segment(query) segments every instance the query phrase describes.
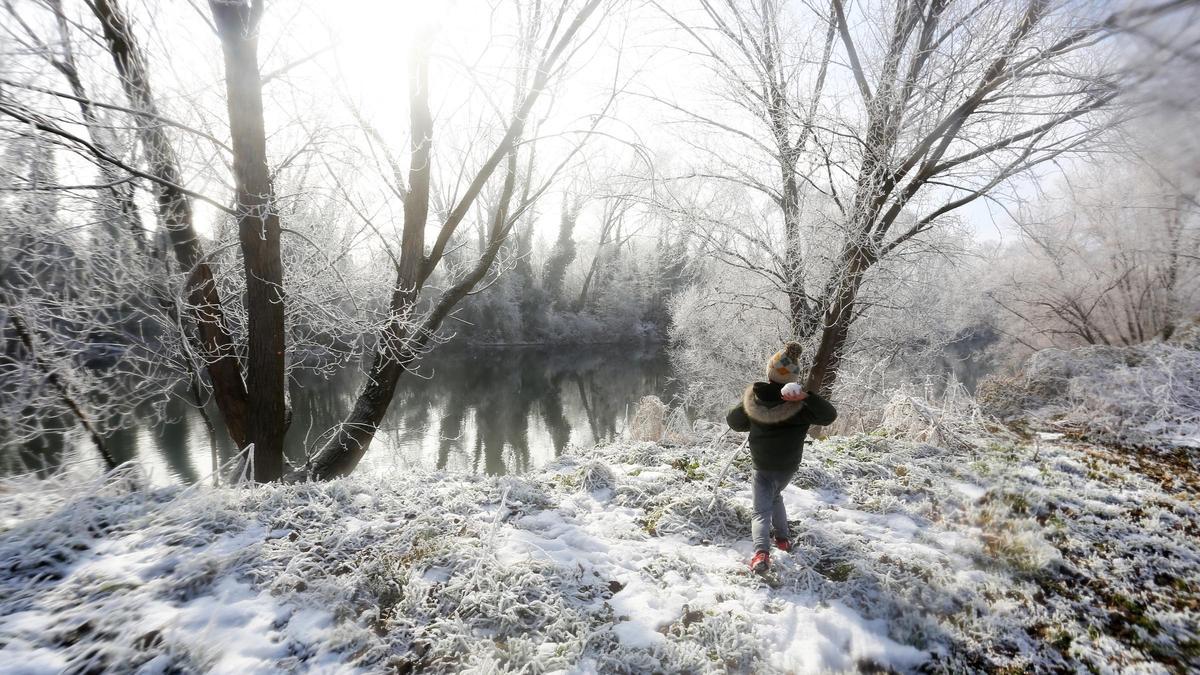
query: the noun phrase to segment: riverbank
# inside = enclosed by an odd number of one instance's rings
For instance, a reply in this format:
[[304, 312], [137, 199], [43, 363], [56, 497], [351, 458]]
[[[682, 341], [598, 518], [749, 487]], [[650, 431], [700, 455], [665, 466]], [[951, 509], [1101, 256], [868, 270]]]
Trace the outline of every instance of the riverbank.
[[997, 428], [958, 429], [941, 447], [877, 433], [815, 442], [785, 496], [798, 539], [794, 552], [778, 555], [769, 581], [749, 573], [747, 462], [737, 461], [710, 508], [714, 479], [738, 439], [712, 444], [719, 429], [701, 423], [693, 436], [663, 443], [620, 442], [567, 456], [530, 475], [487, 478], [432, 472], [346, 479], [323, 484], [226, 489], [143, 486], [134, 469], [80, 484], [78, 476], [0, 483], [0, 670], [7, 672], [330, 672], [508, 670], [583, 672], [738, 669], [763, 672], [1114, 669], [1179, 672], [1200, 666], [1200, 538], [1195, 494], [1166, 487], [1095, 447], [1037, 435], [1023, 440]]

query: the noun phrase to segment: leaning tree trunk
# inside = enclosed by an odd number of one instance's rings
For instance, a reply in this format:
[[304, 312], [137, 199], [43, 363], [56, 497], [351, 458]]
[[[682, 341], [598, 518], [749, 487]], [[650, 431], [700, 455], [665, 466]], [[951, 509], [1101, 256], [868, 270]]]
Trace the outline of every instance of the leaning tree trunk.
[[[51, 59], [51, 63], [66, 79], [77, 102], [90, 137], [94, 144], [114, 156], [118, 156], [113, 133], [101, 120], [80, 77], [71, 41], [68, 21], [64, 13], [61, 0], [49, 0], [48, 5], [55, 15], [61, 41], [62, 55], [60, 59]], [[145, 231], [136, 205], [133, 182], [122, 179], [121, 172], [112, 164], [100, 163], [99, 168], [103, 181], [109, 184], [108, 190], [118, 215], [116, 222], [130, 233], [136, 248], [140, 252], [145, 252], [148, 248]]]
[[246, 394], [231, 335], [228, 329], [213, 273], [204, 256], [199, 237], [194, 227], [190, 198], [181, 191], [182, 176], [174, 149], [162, 125], [157, 121], [158, 111], [148, 77], [144, 56], [131, 31], [128, 20], [115, 0], [93, 0], [89, 5], [102, 27], [105, 40], [130, 107], [146, 115], [134, 115], [138, 133], [148, 160], [150, 174], [156, 178], [156, 192], [159, 217], [167, 231], [178, 263], [187, 276], [184, 280], [189, 313], [196, 324], [215, 399], [231, 439], [241, 448], [248, 442], [245, 425], [247, 408]]
[[105, 464], [106, 470], [110, 471], [116, 468], [118, 464], [108, 448], [104, 439], [70, 389], [68, 381], [61, 376], [51, 363], [42, 358], [36, 347], [33, 333], [16, 312], [15, 306], [4, 290], [0, 288], [0, 299], [9, 306], [8, 317], [22, 345], [36, 368], [46, 377], [46, 381], [58, 392], [60, 400], [70, 409], [86, 432]]
[[253, 480], [263, 482], [280, 478], [283, 473], [283, 441], [286, 430], [284, 298], [280, 244], [281, 229], [272, 182], [267, 165], [261, 77], [257, 61], [258, 22], [262, 12], [262, 2], [235, 2], [211, 0], [210, 4], [221, 41], [224, 57], [229, 121], [233, 148], [238, 228], [247, 292], [248, 341], [246, 362], [247, 410], [246, 440], [253, 445]]
[[836, 291], [822, 318], [821, 337], [805, 386], [807, 390], [829, 396], [835, 383], [848, 340], [850, 327], [854, 320], [854, 314], [857, 297], [866, 272], [872, 262], [867, 254], [855, 246], [848, 246], [843, 257], [846, 261], [843, 275], [838, 283]]
[[433, 126], [429, 103], [428, 60], [426, 50], [416, 50], [409, 74], [410, 126], [412, 132], [410, 143], [409, 189], [405, 197], [401, 259], [389, 306], [390, 321], [381, 333], [366, 383], [346, 421], [310, 462], [309, 473], [313, 478], [325, 479], [348, 474], [354, 470], [369, 446], [391, 403], [397, 384], [408, 366], [417, 357], [413, 340], [422, 341], [422, 335], [412, 336], [412, 312], [420, 295], [424, 263], [424, 229], [428, 219]]
[[[410, 62], [409, 91], [411, 135], [409, 186], [405, 196], [401, 255], [390, 307], [390, 321], [380, 335], [369, 377], [349, 416], [307, 465], [308, 478], [327, 479], [352, 472], [364, 455], [390, 405], [398, 381], [456, 305], [481, 281], [491, 268], [515, 221], [508, 211], [516, 180], [516, 153], [533, 108], [578, 32], [603, 0], [588, 0], [572, 19], [537, 68], [528, 90], [524, 90], [505, 134], [444, 221], [432, 247], [426, 250], [424, 236], [428, 218], [433, 124], [429, 106], [428, 44], [413, 50], [415, 57]], [[507, 157], [508, 171], [492, 227], [492, 237], [476, 268], [440, 296], [429, 315], [419, 324], [413, 313], [422, 288], [439, 263], [455, 231], [498, 166]]]
[[[398, 381], [456, 305], [477, 286], [492, 267], [514, 223], [509, 213], [516, 185], [517, 164], [516, 147], [512, 147], [507, 162], [507, 172], [496, 211], [493, 218], [489, 245], [472, 271], [442, 294], [422, 326], [416, 331], [397, 320], [389, 328], [387, 339], [397, 344], [408, 335], [399, 354], [390, 355], [384, 351], [377, 351], [368, 382], [348, 420], [313, 460], [309, 469], [310, 477], [322, 480], [348, 474], [354, 470], [365, 454], [390, 405]], [[410, 308], [415, 304], [419, 290], [393, 296], [392, 309], [394, 315], [402, 308]], [[414, 163], [420, 159], [414, 149]]]

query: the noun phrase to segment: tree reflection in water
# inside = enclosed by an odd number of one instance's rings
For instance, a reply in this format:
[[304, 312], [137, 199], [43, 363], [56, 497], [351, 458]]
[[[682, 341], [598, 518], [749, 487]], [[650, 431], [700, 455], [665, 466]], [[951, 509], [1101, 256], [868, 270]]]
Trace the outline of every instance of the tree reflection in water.
[[[419, 377], [409, 377], [402, 385], [360, 471], [423, 468], [499, 475], [530, 470], [562, 454], [571, 444], [584, 447], [621, 433], [627, 416], [640, 397], [652, 394], [668, 399], [672, 393], [669, 358], [660, 347], [617, 347], [553, 348], [535, 347], [480, 347], [467, 350], [444, 349], [422, 364]], [[208, 479], [212, 465], [208, 435], [201, 416], [182, 394], [156, 408], [148, 406], [137, 415], [141, 423], [107, 431], [108, 446], [119, 461], [137, 458], [146, 464], [156, 482], [195, 482]], [[320, 443], [322, 435], [342, 421], [352, 404], [362, 374], [351, 368], [330, 379], [302, 378], [292, 386], [293, 421], [286, 438], [290, 461], [297, 464]], [[68, 462], [93, 460], [94, 450], [76, 431], [54, 431], [28, 443], [0, 467], [3, 475], [35, 470], [44, 476]], [[218, 434], [216, 441], [219, 459], [229, 462], [235, 451], [228, 439]], [[222, 426], [215, 410], [209, 409], [215, 425]], [[56, 428], [73, 428], [68, 419]]]
[[598, 348], [552, 353], [541, 347], [494, 347], [440, 355], [422, 373], [430, 378], [410, 380], [385, 421], [391, 453], [407, 454], [417, 448], [424, 466], [496, 475], [526, 471], [561, 454], [571, 443], [582, 446], [615, 436], [622, 427], [627, 408], [647, 393], [669, 398], [671, 393], [669, 360], [661, 349]]

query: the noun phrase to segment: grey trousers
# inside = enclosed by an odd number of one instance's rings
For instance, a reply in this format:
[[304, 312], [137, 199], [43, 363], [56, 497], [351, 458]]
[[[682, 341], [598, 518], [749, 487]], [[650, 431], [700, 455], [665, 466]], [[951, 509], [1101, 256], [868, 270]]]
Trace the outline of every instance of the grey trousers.
[[782, 538], [790, 538], [786, 512], [781, 493], [790, 482], [795, 471], [767, 471], [755, 469], [753, 473], [752, 482], [752, 500], [753, 504], [752, 525], [752, 540], [756, 551], [770, 551], [770, 538], [773, 532], [774, 536]]

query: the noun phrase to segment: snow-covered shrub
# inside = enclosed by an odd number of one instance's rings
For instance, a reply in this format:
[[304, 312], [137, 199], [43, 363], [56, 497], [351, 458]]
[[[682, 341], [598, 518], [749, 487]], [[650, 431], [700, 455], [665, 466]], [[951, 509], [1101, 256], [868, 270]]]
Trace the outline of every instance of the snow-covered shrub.
[[837, 475], [814, 462], [810, 461], [802, 463], [793, 476], [792, 482], [803, 489], [809, 490], [816, 489], [838, 489], [842, 487], [842, 482]]
[[1187, 324], [1176, 329], [1168, 343], [1193, 350], [1200, 351], [1200, 318], [1196, 318]]
[[941, 403], [937, 405], [901, 390], [896, 392], [883, 410], [879, 431], [893, 437], [920, 442], [943, 448], [968, 448], [972, 446], [969, 436], [978, 430], [978, 410], [965, 392], [956, 397], [943, 396]]
[[983, 412], [1004, 420], [1011, 420], [1060, 401], [1067, 395], [1071, 378], [1085, 372], [1100, 370], [1124, 360], [1126, 353], [1122, 348], [1094, 346], [1074, 350], [1046, 349], [1035, 353], [1029, 357], [1020, 373], [1011, 376], [997, 375], [986, 378], [978, 386], [977, 399]]
[[649, 512], [655, 509], [662, 501], [659, 497], [670, 490], [676, 488], [676, 482], [667, 480], [657, 480], [655, 481], [637, 481], [621, 483], [617, 490], [616, 504]]
[[657, 396], [649, 395], [643, 397], [638, 401], [633, 419], [630, 424], [629, 432], [631, 440], [657, 442], [663, 438], [667, 413], [667, 407]]
[[1167, 343], [1151, 343], [1130, 347], [1091, 347], [1069, 350], [1046, 349], [1034, 355], [1018, 375], [990, 380], [980, 386], [979, 403], [984, 412], [1006, 420], [1018, 420], [1074, 433], [1086, 438], [1115, 445], [1164, 449], [1175, 448], [1200, 449], [1200, 351]]
[[664, 505], [656, 512], [650, 515], [649, 525], [658, 535], [680, 535], [695, 543], [704, 540], [731, 540], [748, 537], [750, 533], [750, 519], [748, 510], [743, 506], [718, 496], [715, 502], [709, 492], [695, 491], [679, 497]]
[[612, 456], [615, 462], [642, 466], [658, 464], [664, 455], [664, 447], [656, 443], [648, 442], [639, 442], [641, 443], [622, 444], [612, 448]]
[[1133, 357], [1104, 369], [1084, 373], [1072, 378], [1068, 397], [1069, 407], [1061, 422], [1065, 427], [1080, 427], [1087, 436], [1121, 444], [1158, 447], [1178, 446], [1200, 451], [1200, 351], [1164, 345], [1149, 345], [1133, 351]]
[[[766, 360], [779, 349], [788, 331], [784, 313], [758, 309], [754, 303], [734, 307], [712, 292], [712, 283], [691, 285], [674, 296], [670, 302], [672, 349], [670, 355], [676, 373], [686, 373], [682, 394], [688, 406], [697, 410], [715, 413], [732, 405], [750, 380], [763, 377]], [[755, 275], [732, 269], [719, 269], [712, 272], [714, 283], [723, 288], [738, 287], [740, 293], [760, 293], [765, 297], [774, 297], [774, 293], [756, 281]]]
[[697, 441], [697, 435], [688, 416], [687, 412], [681, 405], [670, 409], [664, 421], [664, 432], [662, 441], [672, 443], [687, 443]]
[[517, 475], [501, 476], [497, 483], [500, 490], [507, 495], [507, 503], [514, 506], [528, 508], [544, 508], [552, 502], [551, 496], [542, 484], [530, 477]]
[[580, 486], [583, 490], [591, 492], [616, 488], [617, 483], [616, 474], [601, 460], [591, 460], [581, 470]]
[[996, 373], [984, 377], [977, 386], [975, 396], [982, 413], [1003, 421], [1011, 421], [1017, 419], [1027, 408], [1029, 404], [1022, 389], [1023, 382], [1020, 376]]

